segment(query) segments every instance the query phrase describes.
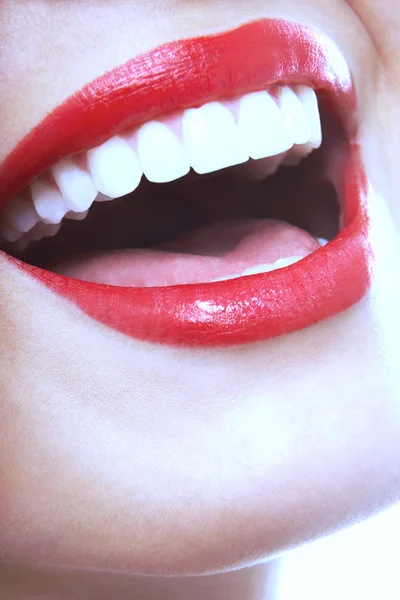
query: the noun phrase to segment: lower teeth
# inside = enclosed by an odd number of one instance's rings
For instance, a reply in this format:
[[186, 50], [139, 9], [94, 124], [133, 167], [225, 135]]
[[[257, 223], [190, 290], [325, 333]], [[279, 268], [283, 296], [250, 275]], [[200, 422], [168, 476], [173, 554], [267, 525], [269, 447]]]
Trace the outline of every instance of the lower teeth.
[[[274, 263], [265, 264], [261, 264], [248, 268], [244, 270], [239, 274], [229, 275], [218, 278], [212, 280], [211, 283], [221, 281], [229, 280], [252, 275], [266, 273], [286, 267], [294, 264], [298, 262], [304, 258], [304, 256], [292, 256], [294, 257], [283, 258], [278, 260]], [[328, 243], [325, 239], [324, 242]]]

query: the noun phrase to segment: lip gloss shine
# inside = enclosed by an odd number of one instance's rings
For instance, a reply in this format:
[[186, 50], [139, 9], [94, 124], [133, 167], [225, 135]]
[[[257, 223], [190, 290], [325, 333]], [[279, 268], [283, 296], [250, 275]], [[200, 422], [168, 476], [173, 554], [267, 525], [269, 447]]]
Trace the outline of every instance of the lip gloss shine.
[[369, 243], [368, 188], [357, 142], [356, 101], [350, 73], [345, 61], [336, 46], [324, 34], [290, 22], [266, 19], [247, 24], [226, 33], [169, 43], [136, 58], [93, 81], [58, 107], [25, 137], [0, 167], [0, 206], [60, 159], [95, 146], [121, 131], [172, 110], [199, 106], [208, 101], [236, 96], [276, 84], [306, 84], [323, 94], [343, 123], [349, 143], [342, 194], [346, 218], [345, 228], [332, 242], [295, 264], [280, 270], [221, 282], [148, 288], [126, 288], [78, 281], [30, 266], [10, 257], [6, 258], [60, 295], [71, 301], [93, 318], [131, 337], [153, 342], [191, 346], [223, 346], [264, 340], [301, 329], [349, 308], [365, 295], [371, 284], [373, 257]]

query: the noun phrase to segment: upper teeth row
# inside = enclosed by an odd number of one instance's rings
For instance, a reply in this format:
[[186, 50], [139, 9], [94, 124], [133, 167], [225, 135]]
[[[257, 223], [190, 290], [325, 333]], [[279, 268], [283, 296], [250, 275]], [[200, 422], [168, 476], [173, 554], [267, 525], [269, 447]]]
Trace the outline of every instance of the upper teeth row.
[[64, 217], [79, 219], [84, 218], [93, 202], [123, 196], [133, 191], [139, 184], [143, 174], [152, 182], [160, 183], [175, 180], [187, 174], [191, 167], [200, 175], [243, 163], [251, 158], [257, 160], [275, 156], [269, 165], [260, 165], [266, 176], [278, 168], [280, 163], [292, 164], [320, 146], [322, 139], [318, 102], [314, 91], [306, 86], [279, 86], [272, 92], [263, 91], [250, 93], [233, 100], [207, 103], [199, 108], [193, 108], [148, 122], [121, 135], [113, 137], [101, 145], [80, 155], [60, 161], [46, 173], [33, 181], [23, 193], [10, 201], [0, 216], [0, 237], [9, 242], [20, 240], [21, 247], [26, 247], [27, 243], [57, 232]]

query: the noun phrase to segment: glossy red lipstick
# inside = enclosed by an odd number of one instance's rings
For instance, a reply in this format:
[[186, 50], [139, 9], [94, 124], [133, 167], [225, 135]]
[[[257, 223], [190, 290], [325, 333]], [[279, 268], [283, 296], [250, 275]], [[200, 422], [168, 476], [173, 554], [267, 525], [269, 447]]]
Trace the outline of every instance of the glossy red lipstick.
[[[23, 140], [0, 167], [0, 205], [60, 159], [95, 146], [120, 131], [175, 109], [199, 106], [210, 100], [235, 96], [270, 86], [275, 83], [304, 83], [324, 94], [343, 123], [349, 140], [356, 140], [355, 96], [350, 73], [342, 56], [334, 44], [321, 33], [282, 20], [260, 20], [226, 33], [166, 44], [119, 67], [88, 85], [55, 110]], [[78, 281], [35, 268], [10, 258], [22, 269], [39, 279], [53, 290], [73, 302], [96, 320], [133, 337], [149, 341], [183, 345], [230, 345], [266, 339], [303, 328], [348, 308], [362, 298], [369, 288], [371, 280], [372, 253], [368, 241], [367, 186], [356, 143], [352, 141], [344, 174], [343, 195], [346, 227], [333, 242], [292, 266], [265, 274], [214, 283], [152, 288], [124, 288]]]

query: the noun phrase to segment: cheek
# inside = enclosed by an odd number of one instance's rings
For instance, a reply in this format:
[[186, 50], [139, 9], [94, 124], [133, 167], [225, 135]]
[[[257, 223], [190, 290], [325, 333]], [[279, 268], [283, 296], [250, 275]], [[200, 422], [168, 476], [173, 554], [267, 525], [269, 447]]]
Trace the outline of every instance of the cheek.
[[398, 61], [394, 58], [400, 43], [398, 33], [400, 22], [400, 3], [396, 0], [385, 0], [379, 4], [371, 0], [346, 0], [347, 4], [351, 7], [360, 20], [370, 36], [374, 44], [375, 48], [379, 53], [381, 59], [386, 68], [393, 69]]

